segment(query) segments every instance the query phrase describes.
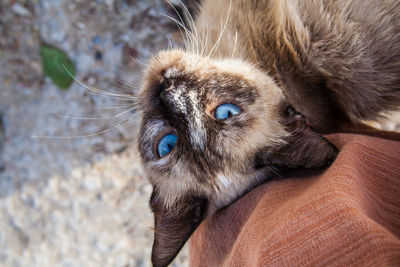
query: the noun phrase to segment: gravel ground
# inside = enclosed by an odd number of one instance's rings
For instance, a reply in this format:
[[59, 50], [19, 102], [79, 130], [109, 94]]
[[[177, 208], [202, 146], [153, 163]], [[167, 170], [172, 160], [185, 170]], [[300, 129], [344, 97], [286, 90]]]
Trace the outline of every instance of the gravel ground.
[[[152, 217], [147, 203], [151, 189], [142, 172], [135, 147], [135, 138], [138, 126], [134, 110], [128, 111], [132, 93], [137, 86], [142, 68], [140, 62], [145, 62], [154, 51], [180, 42], [179, 34], [174, 24], [159, 12], [173, 15], [171, 10], [163, 0], [38, 0], [34, 1], [2, 0], [0, 4], [0, 122], [0, 266], [150, 266], [149, 258], [152, 240]], [[85, 84], [105, 91], [116, 92], [126, 95], [117, 99], [94, 94], [76, 81], [68, 90], [60, 90], [47, 78], [43, 78], [39, 53], [39, 46], [41, 42], [53, 45], [65, 51], [77, 67], [77, 78]], [[385, 129], [400, 130], [400, 115], [396, 114], [396, 119], [383, 124]], [[188, 263], [185, 250], [172, 265], [184, 266]]]
[[[135, 138], [138, 126], [134, 110], [122, 113], [130, 108], [132, 91], [136, 87], [143, 67], [138, 62], [145, 62], [153, 52], [179, 40], [175, 25], [159, 13], [171, 13], [169, 6], [163, 0], [99, 0], [95, 1], [71, 0], [51, 0], [25, 1], [1, 0], [0, 5], [0, 65], [0, 149], [0, 266], [150, 266], [149, 258], [152, 241], [152, 228], [153, 220], [147, 203], [151, 189], [142, 172], [135, 147]], [[75, 64], [77, 71], [77, 78], [87, 85], [106, 91], [127, 95], [116, 99], [94, 94], [76, 81], [68, 90], [60, 90], [42, 75], [39, 47], [41, 42], [53, 45], [63, 50]], [[174, 266], [184, 266], [186, 262], [186, 253], [182, 253]], [[95, 134], [89, 137], [78, 137]]]

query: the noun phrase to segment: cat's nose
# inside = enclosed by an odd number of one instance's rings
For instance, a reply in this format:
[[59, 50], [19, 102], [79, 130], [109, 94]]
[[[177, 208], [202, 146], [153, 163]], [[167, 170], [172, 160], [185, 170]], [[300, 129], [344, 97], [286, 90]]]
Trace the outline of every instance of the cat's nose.
[[162, 85], [161, 85], [163, 89], [164, 90], [168, 90], [166, 91], [172, 90], [173, 86], [174, 86], [175, 80], [172, 78], [168, 78], [164, 76], [163, 78]]
[[168, 79], [164, 79], [164, 81], [161, 86], [161, 89], [160, 98], [164, 103], [168, 105], [172, 104], [172, 100], [173, 96], [172, 95], [173, 87], [173, 83]]
[[169, 102], [170, 94], [165, 91], [167, 90], [162, 90], [160, 94], [160, 99], [164, 102]]

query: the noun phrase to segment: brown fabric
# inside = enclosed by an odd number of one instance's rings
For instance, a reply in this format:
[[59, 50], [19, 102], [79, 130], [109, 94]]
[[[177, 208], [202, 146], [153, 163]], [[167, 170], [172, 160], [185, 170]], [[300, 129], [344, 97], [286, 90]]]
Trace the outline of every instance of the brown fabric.
[[291, 174], [289, 179], [272, 181], [258, 187], [227, 208], [219, 212], [202, 223], [190, 240], [190, 266], [322, 266], [326, 265], [343, 266], [400, 266], [400, 134], [374, 133], [369, 136], [352, 134], [335, 134], [327, 137], [340, 151], [337, 160], [326, 170], [319, 173]]

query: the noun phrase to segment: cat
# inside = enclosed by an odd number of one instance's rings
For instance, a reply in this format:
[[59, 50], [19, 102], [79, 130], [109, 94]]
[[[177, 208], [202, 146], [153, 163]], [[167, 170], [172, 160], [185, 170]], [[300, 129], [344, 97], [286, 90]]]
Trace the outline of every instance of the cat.
[[202, 220], [231, 203], [256, 186], [281, 174], [284, 170], [296, 168], [322, 168], [330, 164], [337, 155], [337, 149], [319, 134], [339, 131], [342, 127], [357, 126], [363, 120], [375, 120], [387, 111], [398, 109], [400, 105], [400, 4], [398, 0], [375, 1], [349, 0], [222, 0], [218, 1], [204, 0], [200, 5], [195, 23], [190, 19], [191, 31], [186, 30], [187, 38], [185, 49], [173, 49], [160, 52], [150, 60], [139, 95], [141, 122], [138, 145], [143, 166], [154, 189], [149, 203], [155, 215], [155, 235], [152, 254], [153, 266], [165, 266], [170, 263]]

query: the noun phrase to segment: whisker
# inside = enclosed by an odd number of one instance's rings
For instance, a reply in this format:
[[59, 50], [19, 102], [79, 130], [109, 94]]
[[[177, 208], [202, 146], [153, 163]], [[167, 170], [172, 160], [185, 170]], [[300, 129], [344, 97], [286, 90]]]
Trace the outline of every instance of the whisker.
[[185, 25], [184, 27], [185, 24], [183, 19], [180, 14], [172, 3], [168, 0], [167, 0], [168, 4], [172, 7], [175, 12], [180, 20], [181, 23], [179, 24], [181, 25], [185, 28], [186, 32], [188, 32], [189, 31], [192, 35], [194, 39], [195, 37], [191, 31], [187, 30], [186, 29], [187, 29]]
[[128, 117], [124, 119], [121, 119], [119, 122], [117, 118], [114, 118], [113, 121], [111, 121], [112, 126], [113, 125], [117, 125], [121, 122], [126, 121], [132, 121], [132, 119], [136, 118], [138, 115], [138, 113], [134, 112], [136, 113], [134, 113]]
[[128, 119], [131, 120], [137, 117], [139, 113], [135, 113], [132, 115], [130, 115], [132, 116]]
[[180, 14], [172, 3], [168, 0], [165, 1], [173, 8], [173, 9], [177, 15], [180, 20], [180, 24], [184, 27], [187, 28], [183, 25], [185, 25], [184, 21]]
[[126, 121], [118, 125], [116, 125], [110, 128], [100, 131], [90, 134], [83, 135], [67, 136], [57, 136], [35, 135], [31, 136], [31, 138], [36, 139], [74, 139], [91, 137], [109, 132], [110, 131], [126, 123]]
[[199, 37], [197, 29], [193, 18], [191, 14], [185, 4], [180, 0], [178, 0], [185, 10], [188, 15], [192, 25], [191, 27], [193, 28], [196, 38], [197, 36], [197, 42], [199, 39]]
[[142, 62], [138, 59], [134, 57], [131, 55], [130, 54], [130, 58], [135, 62], [142, 66], [147, 67], [145, 68], [149, 68], [149, 65]]
[[232, 59], [234, 57], [236, 50], [237, 43], [238, 37], [238, 33], [239, 32], [235, 31], [235, 39], [233, 51], [231, 57]]
[[64, 69], [74, 81], [75, 81], [80, 85], [87, 89], [87, 90], [100, 95], [102, 96], [106, 96], [121, 97], [131, 98], [131, 96], [129, 95], [125, 95], [117, 94], [113, 93], [98, 89], [94, 87], [91, 87], [87, 85], [73, 75], [66, 67], [64, 63], [60, 63], [63, 65]]
[[107, 120], [107, 118], [99, 117], [85, 117], [69, 116], [56, 114], [52, 114], [55, 116], [59, 118], [67, 119], [82, 120]]
[[132, 82], [130, 83], [122, 81], [117, 81], [119, 82], [113, 82], [113, 85], [119, 89], [126, 93], [134, 93], [136, 92], [138, 87], [139, 87], [136, 82]]
[[[203, 48], [200, 56], [203, 57], [204, 57], [205, 54], [207, 49], [208, 39], [209, 35], [208, 24], [206, 27], [206, 36], [204, 41], [204, 38], [202, 42]], [[203, 34], [204, 36], [204, 32], [203, 30]]]
[[116, 118], [117, 118], [123, 115], [124, 114], [125, 114], [134, 110], [137, 109], [137, 105], [135, 105], [135, 106], [120, 113], [113, 117]]
[[189, 31], [184, 25], [174, 18], [166, 14], [159, 12], [157, 12], [161, 15], [171, 20], [177, 24], [179, 26], [185, 31], [187, 35], [186, 35], [189, 39], [190, 44], [191, 44], [193, 54], [195, 52], [194, 49], [194, 38], [195, 38], [192, 32]]
[[113, 99], [121, 101], [135, 101], [137, 100], [137, 96], [125, 94], [115, 94], [111, 93], [109, 94], [101, 93], [94, 91], [91, 90], [86, 93], [86, 94], [93, 95], [97, 97], [103, 97], [111, 99]]
[[232, 0], [230, 0], [230, 3], [226, 20], [225, 19], [225, 23], [216, 42], [210, 52], [208, 56], [206, 57], [210, 57], [214, 51], [215, 50], [216, 50], [220, 43], [222, 36], [225, 31], [227, 25], [230, 17], [232, 4]]
[[199, 48], [200, 42], [199, 37], [200, 39], [198, 32], [193, 18], [190, 12], [184, 3], [180, 0], [178, 0], [185, 10], [187, 15], [189, 16], [189, 26], [194, 32], [194, 36], [196, 47], [196, 54], [199, 54]]
[[173, 42], [172, 37], [170, 33], [167, 34], [168, 46], [168, 50], [172, 50], [173, 48]]
[[[63, 62], [61, 62], [64, 69], [68, 74], [75, 81], [89, 91], [89, 93], [99, 96], [111, 98], [125, 101], [129, 101], [136, 100], [136, 97], [131, 95], [121, 94], [105, 91], [100, 90], [96, 88], [93, 88], [87, 85], [77, 78], [68, 70]], [[106, 133], [114, 129], [123, 125], [132, 120], [132, 118], [136, 117], [135, 113], [134, 116], [131, 116], [127, 119], [123, 120], [118, 123], [111, 122], [112, 126], [110, 128], [93, 133], [84, 135], [66, 136], [46, 136], [34, 135], [30, 137], [33, 139], [71, 139], [86, 138], [95, 136]], [[111, 118], [97, 117], [83, 117], [54, 114], [57, 118], [58, 117], [66, 119], [87, 120], [105, 120], [107, 121]], [[112, 118], [113, 119], [119, 117], [128, 112], [134, 110], [137, 106], [136, 102], [131, 104], [117, 107], [105, 107], [108, 108], [118, 108], [133, 107], [129, 109], [120, 113]]]
[[120, 92], [124, 94], [127, 94], [133, 97], [137, 97], [134, 95], [137, 93], [139, 86], [137, 81], [135, 80], [130, 82], [126, 82], [122, 80], [117, 80], [119, 81], [113, 81], [112, 83], [116, 88], [115, 92]]
[[268, 166], [266, 166], [268, 169], [278, 176], [283, 179], [283, 178], [280, 174], [273, 170], [274, 169]]
[[132, 107], [134, 105], [138, 105], [135, 103], [131, 103], [133, 104], [120, 106], [106, 107], [101, 107], [98, 109], [104, 110], [119, 109], [123, 108]]
[[88, 92], [87, 94], [93, 95], [97, 97], [105, 97], [105, 98], [117, 100], [122, 101], [136, 101], [137, 99], [137, 98], [132, 96], [128, 98], [122, 97], [111, 96], [100, 94], [93, 92]]
[[119, 82], [129, 88], [134, 92], [138, 86], [138, 81], [136, 80], [134, 80], [130, 82], [122, 81]]
[[130, 121], [130, 118], [126, 120], [117, 125], [115, 125], [107, 129], [103, 130], [90, 134], [85, 135], [67, 136], [31, 136], [32, 139], [75, 139], [92, 137], [109, 132], [110, 131], [125, 124]]
[[[181, 27], [178, 25], [177, 24], [178, 28], [178, 29], [181, 35], [182, 39], [184, 43], [184, 45], [185, 49], [188, 45], [187, 46], [188, 42], [187, 44], [188, 41], [186, 36], [182, 31]], [[175, 20], [174, 23], [176, 23]]]
[[97, 88], [93, 87], [90, 87], [86, 85], [78, 79], [76, 78], [73, 79], [76, 81], [82, 86], [88, 90], [92, 93], [96, 95], [113, 98], [114, 97], [117, 99], [121, 98], [125, 99], [129, 99], [133, 98], [133, 96], [125, 94], [121, 94], [109, 92], [110, 91], [101, 90]]

